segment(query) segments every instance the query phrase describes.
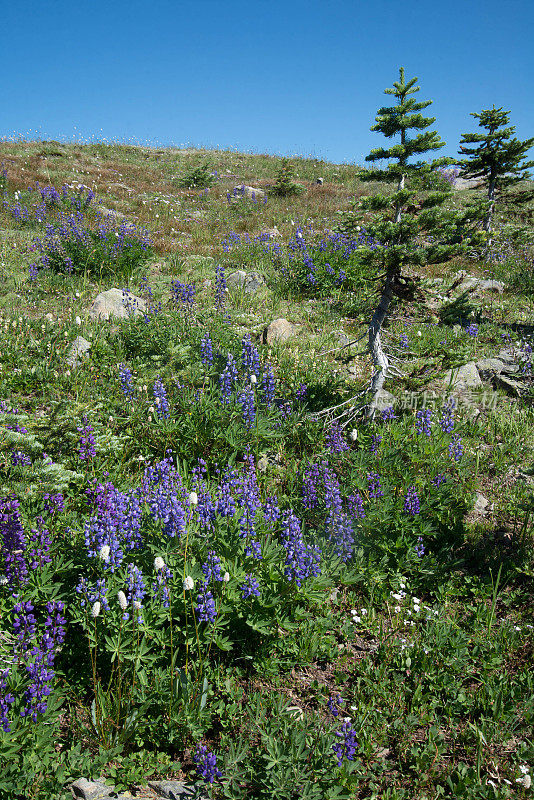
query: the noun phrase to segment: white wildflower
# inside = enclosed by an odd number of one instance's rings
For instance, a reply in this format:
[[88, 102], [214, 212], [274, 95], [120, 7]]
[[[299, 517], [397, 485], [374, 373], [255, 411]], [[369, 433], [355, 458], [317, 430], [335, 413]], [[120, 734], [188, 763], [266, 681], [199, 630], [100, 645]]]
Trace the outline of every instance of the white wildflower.
[[75, 318], [75, 324], [79, 326], [82, 324], [81, 317], [77, 315]]
[[128, 605], [127, 599], [125, 594], [121, 589], [118, 593], [118, 601], [121, 609], [124, 611], [127, 609]]
[[530, 768], [527, 765], [523, 764], [521, 765], [519, 765], [519, 769], [522, 774], [525, 775], [529, 773], [530, 772]]
[[350, 432], [349, 437], [351, 441], [356, 441], [358, 436], [358, 431], [355, 429], [354, 429]]
[[532, 780], [530, 774], [526, 774], [521, 778], [516, 779], [516, 782], [520, 784], [525, 788], [528, 789], [530, 788], [532, 784]]
[[133, 608], [136, 610], [140, 610], [142, 607], [141, 601], [137, 600], [134, 600], [133, 603]]
[[192, 577], [191, 576], [187, 576], [183, 582], [183, 589], [186, 590], [192, 590], [194, 587], [194, 581]]
[[93, 618], [97, 618], [99, 616], [101, 609], [101, 603], [97, 600], [93, 605], [91, 611], [91, 613]]
[[154, 559], [154, 567], [156, 571], [160, 571], [164, 569], [165, 565], [165, 563], [162, 557], [158, 556]]
[[252, 374], [250, 377], [250, 383], [254, 385], [257, 384], [257, 379], [256, 375]]
[[222, 580], [224, 581], [222, 582], [229, 582], [230, 578], [229, 572], [227, 571], [226, 571], [223, 576]]
[[392, 591], [391, 595], [394, 599], [400, 602], [403, 598], [403, 594], [401, 593], [393, 593]]
[[189, 496], [189, 501], [191, 505], [196, 506], [198, 503], [198, 496], [196, 492], [192, 491]]
[[362, 616], [366, 616], [368, 614], [368, 610], [366, 608], [362, 608], [360, 611], [360, 612]]
[[99, 553], [99, 555], [100, 559], [106, 562], [109, 560], [110, 550], [110, 546], [108, 545], [104, 545], [100, 548]]

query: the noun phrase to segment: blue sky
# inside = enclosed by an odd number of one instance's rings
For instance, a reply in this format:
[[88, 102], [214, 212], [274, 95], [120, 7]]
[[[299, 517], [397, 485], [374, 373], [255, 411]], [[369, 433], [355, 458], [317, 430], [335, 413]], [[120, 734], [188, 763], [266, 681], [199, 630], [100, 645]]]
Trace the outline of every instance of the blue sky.
[[0, 138], [22, 135], [31, 138], [132, 141], [142, 143], [208, 146], [289, 155], [311, 155], [333, 161], [361, 163], [371, 148], [383, 145], [382, 135], [370, 132], [378, 107], [388, 100], [382, 91], [397, 79], [399, 65], [405, 67], [407, 77], [419, 76], [421, 100], [432, 99], [431, 114], [436, 117], [435, 127], [448, 145], [439, 154], [455, 156], [460, 135], [477, 127], [469, 112], [497, 105], [509, 110], [519, 138], [534, 137], [534, 0], [449, 0], [448, 4], [430, 0], [219, 0], [94, 0], [85, 3], [74, 0], [27, 0], [23, 3], [3, 3], [2, 16], [4, 35], [1, 49], [3, 96], [0, 118]]

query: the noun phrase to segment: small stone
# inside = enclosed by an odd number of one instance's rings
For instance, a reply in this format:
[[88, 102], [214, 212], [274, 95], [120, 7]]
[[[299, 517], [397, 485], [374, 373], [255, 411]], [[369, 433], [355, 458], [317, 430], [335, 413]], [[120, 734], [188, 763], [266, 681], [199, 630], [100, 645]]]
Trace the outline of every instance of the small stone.
[[264, 331], [264, 341], [268, 344], [272, 344], [275, 342], [281, 343], [296, 335], [299, 329], [299, 326], [295, 325], [284, 318], [278, 318], [269, 324], [269, 325]]
[[86, 339], [79, 335], [73, 342], [66, 359], [66, 364], [75, 369], [79, 364], [79, 363], [91, 348], [91, 344]]
[[246, 280], [247, 274], [244, 270], [238, 270], [231, 273], [226, 277], [226, 282], [229, 289], [243, 288]]
[[148, 784], [158, 795], [169, 800], [183, 800], [183, 798], [199, 798], [198, 791], [196, 786], [188, 785], [180, 781], [174, 781], [149, 781]]
[[389, 392], [383, 389], [378, 392], [376, 399], [376, 404], [375, 406], [378, 411], [382, 411], [390, 407], [394, 407], [397, 401], [396, 396]]
[[269, 465], [269, 461], [267, 457], [268, 456], [263, 455], [258, 461], [256, 466], [259, 472], [264, 473], [266, 472]]
[[243, 185], [239, 185], [234, 188], [230, 195], [230, 200], [238, 200], [244, 198], [254, 200], [264, 199], [266, 193], [261, 189], [255, 187]]
[[[112, 288], [99, 294], [93, 302], [88, 312], [89, 317], [92, 319], [108, 320], [111, 316], [123, 319], [128, 318], [132, 313], [134, 316], [141, 315], [146, 308], [146, 304], [144, 300], [132, 294], [125, 295], [121, 289], [116, 288]], [[131, 311], [129, 311], [125, 302], [127, 296], [128, 302], [131, 307]]]
[[323, 185], [324, 181], [325, 180], [321, 177], [320, 177], [316, 179], [315, 184], [316, 185]]
[[246, 275], [244, 283], [244, 291], [249, 294], [255, 293], [261, 287], [265, 285], [265, 281], [263, 277], [260, 273], [256, 272], [251, 272]]
[[488, 508], [489, 504], [489, 500], [485, 496], [478, 492], [476, 494], [475, 503], [473, 509], [474, 512], [480, 515], [484, 515]]
[[83, 800], [104, 800], [109, 795], [110, 787], [105, 784], [104, 781], [90, 781], [82, 777], [71, 784], [71, 790], [74, 797]]

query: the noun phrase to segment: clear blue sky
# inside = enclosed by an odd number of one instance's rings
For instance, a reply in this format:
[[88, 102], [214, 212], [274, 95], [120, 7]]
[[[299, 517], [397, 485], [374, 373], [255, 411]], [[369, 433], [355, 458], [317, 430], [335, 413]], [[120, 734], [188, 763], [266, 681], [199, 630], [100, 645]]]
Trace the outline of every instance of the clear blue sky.
[[448, 145], [440, 154], [456, 155], [459, 136], [477, 125], [468, 113], [496, 105], [509, 109], [520, 139], [534, 136], [534, 0], [284, 0], [151, 0], [47, 0], [4, 3], [2, 7], [2, 100], [0, 110], [0, 139], [19, 134], [31, 138], [132, 141], [142, 143], [209, 146], [290, 155], [312, 155], [330, 160], [361, 163], [371, 148], [383, 145], [382, 135], [369, 132], [377, 110], [387, 99], [383, 92], [398, 77], [398, 67], [404, 65], [407, 77], [419, 76], [421, 98], [435, 101], [429, 110], [436, 119], [435, 127]]

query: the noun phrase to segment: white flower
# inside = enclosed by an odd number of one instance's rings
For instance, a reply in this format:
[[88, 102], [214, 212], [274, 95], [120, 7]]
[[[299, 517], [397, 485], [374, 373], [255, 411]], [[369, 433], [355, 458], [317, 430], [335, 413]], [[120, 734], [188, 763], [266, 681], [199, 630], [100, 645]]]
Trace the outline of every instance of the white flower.
[[252, 374], [250, 377], [250, 383], [254, 385], [257, 384], [257, 379], [256, 375]]
[[526, 765], [522, 764], [523, 765], [519, 765], [519, 769], [522, 774], [525, 775], [529, 773], [530, 772], [530, 768]]
[[355, 429], [354, 429], [350, 432], [349, 437], [351, 440], [352, 441], [356, 441], [358, 436], [358, 431]]
[[165, 563], [162, 557], [158, 556], [154, 559], [154, 567], [156, 571], [159, 571], [164, 569], [165, 565]]
[[97, 618], [99, 616], [101, 608], [101, 603], [97, 600], [93, 605], [91, 611], [92, 616], [93, 618]]
[[360, 611], [363, 617], [364, 616], [368, 614], [368, 610], [366, 608], [362, 608]]
[[422, 333], [419, 329], [416, 333], [417, 336], [420, 337], [422, 336]]
[[133, 603], [133, 608], [136, 610], [140, 610], [142, 607], [141, 602], [138, 600], [134, 600]]
[[7, 576], [3, 575], [1, 576], [0, 577], [0, 585], [5, 585], [8, 583], [8, 579]]
[[124, 611], [127, 609], [128, 605], [127, 599], [125, 594], [121, 589], [118, 593], [118, 601], [121, 609]]
[[414, 612], [417, 613], [420, 611], [420, 606], [415, 604], [414, 605]]
[[156, 411], [155, 410], [153, 406], [150, 406], [148, 410], [149, 415], [150, 414], [152, 414]]
[[516, 782], [521, 784], [524, 788], [528, 789], [531, 787], [532, 783], [531, 776], [528, 774], [526, 774], [521, 778], [516, 779]]
[[356, 615], [353, 615], [352, 618], [353, 623], [356, 624], [360, 623], [361, 621], [361, 620], [360, 616]]
[[77, 315], [75, 318], [75, 324], [79, 326], [82, 324], [81, 317]]
[[412, 598], [414, 605], [418, 605], [422, 602], [421, 601], [419, 598], [413, 597]]
[[106, 562], [109, 560], [110, 550], [110, 546], [108, 545], [104, 545], [100, 548], [99, 553], [99, 555], [100, 559]]
[[198, 496], [196, 492], [192, 491], [189, 496], [189, 501], [191, 505], [196, 506], [198, 503]]
[[222, 580], [224, 581], [222, 582], [229, 582], [230, 578], [229, 572], [227, 571], [226, 571], [223, 576]]
[[400, 602], [403, 598], [403, 594], [401, 593], [393, 593], [392, 591], [391, 595], [392, 597]]
[[192, 577], [191, 576], [187, 576], [183, 582], [183, 589], [186, 590], [192, 590], [194, 587], [194, 581]]
[[394, 612], [396, 613], [400, 613], [401, 609], [400, 606], [395, 606], [394, 608]]

